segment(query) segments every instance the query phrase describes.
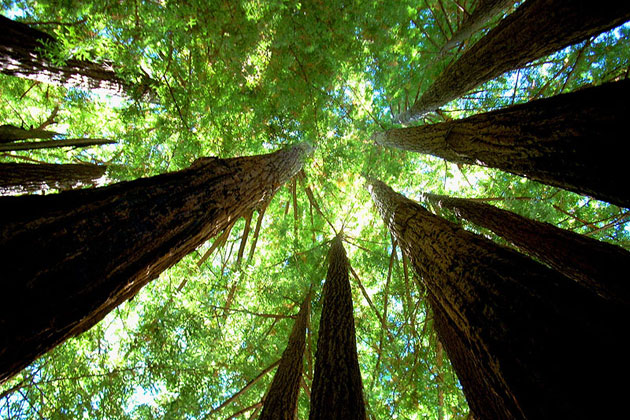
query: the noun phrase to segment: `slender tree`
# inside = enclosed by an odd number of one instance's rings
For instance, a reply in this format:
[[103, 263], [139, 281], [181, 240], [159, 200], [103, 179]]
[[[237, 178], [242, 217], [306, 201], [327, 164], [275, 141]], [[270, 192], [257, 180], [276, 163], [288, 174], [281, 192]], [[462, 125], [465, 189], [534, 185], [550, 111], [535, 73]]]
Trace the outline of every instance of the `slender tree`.
[[66, 190], [78, 185], [86, 185], [93, 184], [95, 180], [103, 176], [106, 170], [106, 166], [102, 165], [86, 164], [57, 164], [41, 163], [37, 164], [27, 163], [0, 163], [0, 189], [6, 189], [25, 192], [37, 190], [46, 187], [55, 189]]
[[96, 145], [111, 144], [115, 144], [117, 140], [98, 138], [95, 139], [91, 138], [76, 138], [72, 139], [53, 140], [30, 142], [15, 142], [7, 144], [0, 144], [0, 151], [15, 151], [30, 150], [65, 147], [87, 147]]
[[619, 181], [626, 178], [626, 157], [630, 152], [630, 144], [619, 140], [619, 134], [625, 131], [625, 118], [630, 112], [630, 105], [627, 100], [630, 90], [630, 81], [621, 81], [510, 107], [458, 120], [436, 124], [390, 130], [372, 136], [379, 145], [435, 155], [456, 163], [465, 164], [478, 164], [499, 169], [625, 207], [630, 207], [630, 185]]
[[442, 52], [447, 51], [469, 38], [489, 22], [493, 18], [514, 4], [516, 0], [479, 0], [475, 9], [471, 14], [467, 14], [457, 30], [443, 47]]
[[63, 64], [58, 64], [48, 59], [44, 50], [58, 42], [52, 36], [22, 23], [12, 20], [0, 15], [0, 63], [0, 72], [13, 76], [21, 77], [46, 83], [97, 91], [122, 96], [154, 98], [155, 94], [152, 89], [153, 82], [146, 77], [141, 84], [132, 84], [125, 81], [118, 76], [110, 63], [97, 63], [83, 60], [69, 59]]
[[[621, 335], [628, 317], [627, 308], [602, 298], [555, 271], [517, 252], [466, 231], [447, 221], [430, 213], [418, 204], [396, 193], [380, 181], [371, 181], [369, 187], [373, 200], [387, 225], [425, 284], [433, 300], [434, 312], [442, 314], [454, 340], [443, 339], [448, 354], [471, 359], [465, 362], [472, 369], [458, 369], [459, 363], [453, 364], [465, 387], [464, 391], [478, 418], [595, 418], [616, 412], [623, 393], [613, 379], [618, 375], [624, 377], [630, 370], [630, 364], [626, 357], [629, 347]], [[490, 397], [477, 400], [480, 389], [470, 389], [471, 384], [487, 384]], [[615, 360], [614, 371], [591, 361], [609, 360]]]
[[408, 111], [399, 116], [399, 120], [404, 123], [414, 120], [461, 96], [475, 87], [508, 71], [521, 67], [527, 63], [615, 27], [630, 19], [630, 2], [620, 1], [607, 1], [600, 3], [589, 0], [527, 0], [524, 4], [503, 20], [491, 31], [444, 70]]
[[3, 273], [3, 299], [0, 308], [0, 381], [4, 381], [44, 353], [65, 340], [88, 329], [119, 304], [132, 297], [147, 283], [210, 238], [227, 227], [231, 222], [263, 201], [300, 170], [304, 157], [310, 146], [305, 143], [270, 154], [229, 159], [202, 158], [185, 170], [96, 189], [70, 191], [55, 195], [10, 197], [0, 198], [0, 257]]
[[604, 297], [622, 302], [626, 304], [630, 303], [630, 285], [623, 274], [626, 267], [630, 267], [630, 253], [622, 248], [545, 223], [536, 221], [484, 203], [472, 200], [425, 193], [421, 196], [435, 206], [452, 210], [457, 216], [490, 230], [525, 252]]
[[297, 418], [297, 406], [303, 367], [303, 358], [306, 342], [306, 328], [310, 310], [310, 301], [311, 297], [309, 293], [303, 302], [297, 316], [289, 338], [288, 344], [283, 354], [277, 371], [264, 401], [264, 405], [259, 420], [293, 420]]
[[311, 405], [309, 419], [351, 419], [364, 420], [366, 416], [363, 397], [362, 384], [356, 348], [356, 336], [354, 324], [352, 298], [348, 274], [349, 265], [345, 250], [339, 236], [333, 240], [328, 256], [329, 266], [323, 292], [323, 305], [319, 328], [314, 375], [311, 393]]
[[60, 135], [56, 132], [38, 128], [25, 129], [8, 124], [0, 125], [0, 143], [7, 143], [19, 140], [32, 139], [52, 139], [56, 135]]

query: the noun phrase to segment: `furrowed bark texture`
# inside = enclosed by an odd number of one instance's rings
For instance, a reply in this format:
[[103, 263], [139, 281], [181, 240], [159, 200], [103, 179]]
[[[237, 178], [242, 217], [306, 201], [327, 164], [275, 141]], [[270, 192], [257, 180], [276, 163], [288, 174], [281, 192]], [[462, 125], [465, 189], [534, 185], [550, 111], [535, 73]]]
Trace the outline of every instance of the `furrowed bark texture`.
[[443, 52], [447, 51], [469, 38], [475, 33], [489, 22], [493, 18], [514, 4], [516, 0], [480, 0], [475, 10], [464, 18], [461, 25], [442, 49]]
[[[625, 377], [630, 370], [627, 354], [629, 347], [620, 333], [625, 330], [628, 317], [627, 307], [601, 298], [573, 281], [517, 252], [466, 231], [447, 221], [428, 212], [421, 206], [396, 193], [380, 181], [371, 181], [369, 188], [374, 201], [384, 220], [425, 284], [433, 300], [434, 310], [447, 320], [441, 334], [448, 354], [455, 359], [454, 366], [464, 385], [464, 391], [478, 418], [596, 418], [614, 413], [619, 407], [611, 401], [621, 401], [623, 392], [615, 383], [615, 379]], [[608, 369], [600, 364], [602, 360], [614, 360], [614, 369]], [[481, 396], [480, 385], [488, 386], [488, 396]]]
[[630, 183], [619, 181], [627, 178], [627, 157], [630, 153], [630, 144], [619, 136], [627, 130], [625, 122], [630, 112], [630, 104], [627, 99], [630, 94], [630, 80], [586, 89], [470, 117], [465, 119], [430, 125], [397, 129], [375, 134], [373, 138], [381, 145], [438, 156], [455, 163], [466, 164], [477, 164], [499, 169], [550, 185], [569, 190], [625, 207], [630, 207]]
[[264, 402], [264, 407], [258, 420], [293, 420], [297, 418], [297, 407], [303, 367], [303, 357], [306, 340], [306, 328], [310, 310], [310, 293], [302, 304], [289, 338], [289, 341]]
[[448, 66], [411, 108], [398, 119], [404, 123], [416, 119], [461, 96], [477, 86], [502, 74], [507, 71], [519, 68], [530, 62], [622, 24], [630, 19], [630, 1], [612, 1], [596, 2], [589, 0], [528, 0], [503, 20], [485, 36], [469, 49], [457, 60]]
[[266, 199], [301, 169], [304, 156], [311, 146], [303, 144], [265, 155], [229, 159], [201, 158], [186, 170], [94, 189], [70, 191], [55, 195], [10, 197], [0, 198], [0, 264], [2, 268], [3, 290], [0, 308], [0, 382], [5, 380], [44, 353], [65, 340], [88, 329], [121, 303], [132, 297], [147, 283], [207, 240], [223, 230], [234, 220]]
[[354, 324], [352, 298], [348, 274], [349, 264], [340, 238], [336, 237], [333, 241], [329, 253], [329, 266], [323, 292], [323, 306], [319, 329], [314, 375], [311, 394], [310, 420], [323, 419], [353, 419], [362, 420], [366, 418], [362, 389], [362, 384], [356, 348], [356, 336]]
[[77, 186], [93, 184], [95, 180], [103, 176], [106, 170], [106, 166], [90, 164], [54, 164], [42, 163], [38, 164], [24, 163], [0, 163], [0, 189], [10, 190], [16, 192], [29, 192], [38, 190], [46, 187], [55, 189], [66, 190]]
[[582, 285], [594, 291], [603, 297], [626, 304], [630, 304], [630, 284], [625, 273], [630, 264], [630, 253], [622, 248], [562, 229], [547, 223], [539, 222], [487, 204], [469, 200], [425, 193], [423, 197], [436, 206], [452, 210], [457, 216], [490, 230], [522, 250]]
[[0, 70], [4, 74], [30, 79], [46, 83], [95, 91], [121, 96], [127, 96], [135, 98], [144, 97], [151, 100], [156, 96], [151, 87], [151, 82], [148, 78], [142, 84], [133, 85], [118, 77], [109, 63], [96, 63], [83, 60], [68, 59], [64, 65], [58, 65], [48, 60], [43, 52], [45, 44], [55, 44], [56, 40], [52, 36], [23, 24], [0, 15]]

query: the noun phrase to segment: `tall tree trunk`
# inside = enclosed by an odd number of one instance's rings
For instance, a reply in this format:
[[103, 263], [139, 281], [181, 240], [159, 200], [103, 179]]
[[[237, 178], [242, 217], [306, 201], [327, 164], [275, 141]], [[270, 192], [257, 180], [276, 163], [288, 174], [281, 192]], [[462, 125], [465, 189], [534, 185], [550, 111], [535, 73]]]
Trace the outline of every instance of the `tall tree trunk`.
[[311, 297], [310, 292], [302, 304], [289, 338], [288, 344], [283, 354], [278, 368], [264, 402], [264, 407], [258, 420], [293, 420], [297, 418], [297, 406], [303, 367], [303, 357], [306, 340], [306, 327], [310, 311], [310, 301]]
[[390, 130], [373, 136], [378, 144], [438, 156], [453, 162], [463, 164], [478, 164], [499, 169], [544, 183], [594, 197], [624, 207], [630, 207], [630, 184], [619, 181], [627, 178], [626, 168], [630, 147], [629, 142], [619, 141], [619, 134], [627, 131], [626, 119], [630, 112], [630, 105], [627, 99], [630, 94], [630, 80], [585, 89], [473, 116], [465, 119], [430, 125]]
[[630, 19], [630, 1], [606, 1], [600, 3], [589, 0], [528, 0], [502, 21], [484, 37], [471, 47], [457, 60], [447, 67], [428, 89], [409, 110], [400, 116], [399, 120], [404, 123], [418, 118], [459, 97], [479, 85], [498, 76], [507, 71], [519, 68], [530, 62], [622, 24]]
[[547, 223], [539, 222], [487, 204], [466, 199], [456, 198], [424, 193], [423, 197], [436, 206], [452, 210], [457, 216], [490, 230], [528, 254], [533, 256], [551, 267], [606, 298], [630, 304], [630, 286], [624, 273], [630, 265], [630, 253], [622, 248], [562, 229]]
[[314, 375], [311, 394], [310, 420], [321, 419], [349, 419], [365, 420], [366, 416], [362, 390], [362, 384], [356, 348], [356, 336], [354, 324], [352, 298], [348, 274], [349, 266], [345, 250], [339, 236], [333, 240], [328, 256], [329, 266], [323, 292], [323, 306], [319, 329]]
[[56, 44], [55, 38], [45, 33], [19, 22], [11, 20], [0, 15], [0, 70], [4, 74], [20, 77], [47, 83], [101, 92], [121, 96], [127, 96], [135, 98], [155, 99], [155, 93], [151, 86], [153, 82], [147, 78], [139, 85], [130, 84], [117, 76], [110, 63], [96, 63], [83, 60], [68, 59], [63, 65], [55, 64], [47, 58], [44, 52], [45, 44]]
[[442, 53], [449, 50], [470, 37], [484, 26], [493, 18], [514, 4], [517, 0], [480, 0], [475, 9], [471, 14], [466, 16], [457, 30], [442, 48]]
[[38, 190], [46, 187], [54, 189], [65, 190], [81, 185], [86, 185], [93, 184], [95, 180], [104, 175], [107, 167], [103, 165], [85, 164], [54, 164], [42, 163], [38, 164], [24, 163], [0, 163], [0, 189], [6, 189], [18, 192], [29, 192]]
[[11, 125], [6, 124], [4, 125], [0, 125], [0, 143], [7, 143], [19, 140], [32, 139], [52, 139], [56, 135], [60, 134], [52, 131], [37, 128], [25, 129]]
[[64, 340], [88, 329], [121, 303], [132, 297], [148, 282], [229, 225], [231, 221], [258, 205], [301, 169], [304, 156], [311, 146], [302, 144], [266, 155], [228, 159], [208, 158], [199, 159], [190, 168], [180, 171], [94, 189], [70, 191], [55, 195], [10, 197], [0, 198], [0, 264], [4, 281], [0, 314], [0, 383]]
[[[472, 359], [464, 362], [473, 370], [473, 375], [455, 361], [454, 365], [465, 387], [464, 391], [476, 415], [481, 418], [603, 418], [617, 410], [624, 392], [614, 379], [626, 377], [630, 370], [627, 354], [630, 349], [622, 332], [627, 329], [628, 310], [626, 306], [605, 300], [555, 271], [517, 252], [466, 231], [447, 221], [428, 212], [421, 206], [396, 193], [380, 181], [371, 181], [369, 187], [372, 197], [385, 222], [423, 280], [433, 300], [433, 311], [444, 316], [453, 330], [449, 332], [456, 340], [442, 339], [448, 354]], [[470, 389], [470, 385], [485, 383], [489, 386], [488, 397], [479, 399], [479, 389]], [[602, 365], [605, 360], [613, 360], [614, 367]]]
[[47, 141], [27, 142], [18, 142], [7, 144], [0, 144], [0, 151], [16, 151], [66, 147], [87, 147], [95, 145], [111, 144], [115, 144], [116, 140], [106, 139], [76, 138], [74, 139], [52, 140]]

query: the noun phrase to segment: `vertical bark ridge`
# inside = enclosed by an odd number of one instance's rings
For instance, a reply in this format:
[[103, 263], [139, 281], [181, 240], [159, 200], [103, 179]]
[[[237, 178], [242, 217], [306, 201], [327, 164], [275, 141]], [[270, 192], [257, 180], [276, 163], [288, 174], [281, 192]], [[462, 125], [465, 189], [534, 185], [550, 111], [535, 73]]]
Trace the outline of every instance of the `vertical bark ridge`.
[[283, 353], [279, 366], [264, 402], [264, 406], [259, 420], [292, 420], [296, 419], [300, 384], [303, 368], [303, 358], [305, 347], [307, 322], [310, 315], [310, 301], [311, 297], [310, 292], [303, 302], [297, 316], [289, 338], [287, 347]]
[[305, 154], [311, 146], [303, 144], [265, 155], [229, 159], [207, 158], [199, 159], [190, 168], [180, 171], [94, 189], [69, 191], [57, 195], [9, 197], [0, 198], [0, 263], [3, 269], [4, 288], [0, 308], [0, 381], [4, 381], [44, 353], [65, 340], [88, 329], [119, 304], [132, 297], [147, 283], [207, 240], [223, 230], [236, 218], [265, 200], [301, 168]]
[[630, 253], [623, 248], [556, 227], [550, 224], [536, 221], [487, 204], [465, 199], [425, 193], [421, 196], [438, 207], [452, 210], [457, 216], [490, 230], [525, 252], [586, 287], [606, 298], [626, 304], [630, 304], [630, 285], [623, 273], [630, 264]]
[[496, 168], [540, 182], [586, 195], [624, 207], [630, 207], [630, 184], [618, 181], [626, 178], [626, 158], [630, 153], [630, 143], [620, 140], [619, 133], [626, 132], [625, 119], [630, 113], [630, 105], [626, 99], [630, 94], [630, 80], [602, 85], [477, 115], [468, 118], [437, 124], [391, 130], [372, 136], [378, 144], [438, 156], [455, 163], [481, 165]]
[[341, 239], [337, 236], [333, 241], [328, 255], [329, 265], [323, 292], [323, 305], [316, 354], [315, 368], [311, 394], [310, 420], [323, 419], [350, 419], [364, 420], [366, 416], [362, 388], [362, 384], [356, 348], [356, 336], [354, 324], [352, 298], [348, 273], [349, 264]]
[[400, 116], [399, 120], [404, 123], [416, 119], [461, 96], [477, 86], [502, 74], [507, 71], [519, 68], [530, 62], [622, 24], [630, 18], [630, 2], [622, 1], [608, 1], [600, 3], [589, 0], [528, 0], [515, 11], [504, 19], [485, 36], [469, 49], [457, 60], [447, 67], [428, 89], [409, 110]]
[[[625, 377], [630, 370], [626, 355], [629, 349], [619, 333], [624, 330], [628, 314], [627, 307], [603, 299], [559, 273], [536, 262], [521, 254], [466, 231], [449, 222], [426, 211], [423, 207], [395, 192], [380, 181], [370, 181], [369, 188], [373, 199], [386, 224], [424, 282], [433, 299], [434, 312], [443, 314], [451, 328], [450, 334], [455, 340], [443, 339], [450, 357], [473, 358], [464, 362], [472, 369], [461, 369], [462, 364], [455, 362], [454, 366], [464, 385], [464, 392], [480, 418], [596, 418], [617, 411], [612, 400], [622, 399], [622, 391], [615, 385], [615, 376]], [[479, 400], [479, 390], [470, 387], [483, 382], [487, 384], [493, 397]], [[615, 360], [615, 373], [601, 366], [601, 360]], [[499, 417], [496, 413], [510, 413]]]

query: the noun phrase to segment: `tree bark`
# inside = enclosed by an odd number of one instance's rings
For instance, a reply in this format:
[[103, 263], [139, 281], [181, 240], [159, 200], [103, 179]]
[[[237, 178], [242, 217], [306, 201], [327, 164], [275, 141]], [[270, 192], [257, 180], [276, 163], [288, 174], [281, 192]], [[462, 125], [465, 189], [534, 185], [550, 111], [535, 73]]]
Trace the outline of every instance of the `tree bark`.
[[197, 160], [190, 168], [180, 171], [94, 189], [70, 191], [55, 195], [10, 197], [0, 198], [0, 264], [4, 281], [0, 313], [0, 383], [44, 353], [65, 340], [88, 329], [121, 303], [131, 298], [147, 283], [206, 241], [227, 227], [231, 222], [263, 201], [300, 170], [309, 145], [301, 144], [271, 154], [229, 159], [205, 158]]
[[470, 37], [484, 26], [493, 18], [514, 4], [517, 0], [480, 0], [472, 14], [466, 16], [457, 30], [442, 48], [442, 53], [449, 50]]
[[589, 0], [527, 0], [522, 6], [499, 23], [496, 27], [469, 49], [457, 60], [447, 67], [428, 89], [409, 110], [399, 117], [400, 122], [405, 123], [416, 119], [461, 96], [471, 89], [508, 71], [519, 68], [530, 62], [622, 24], [630, 19], [630, 2], [622, 1], [607, 1], [600, 3]]
[[38, 164], [22, 163], [0, 163], [0, 189], [8, 190], [16, 192], [30, 192], [46, 188], [64, 190], [71, 189], [78, 186], [94, 184], [94, 181], [104, 175], [107, 167], [103, 165], [85, 164], [54, 164], [42, 163]]
[[264, 407], [258, 420], [293, 420], [297, 418], [298, 399], [303, 368], [303, 357], [306, 340], [306, 327], [310, 311], [310, 292], [302, 304], [289, 338], [288, 344], [283, 354], [278, 368], [264, 402]]
[[349, 419], [365, 420], [366, 416], [362, 390], [362, 384], [356, 348], [356, 336], [354, 324], [352, 298], [348, 274], [349, 264], [341, 239], [337, 236], [333, 241], [328, 255], [329, 265], [323, 292], [323, 306], [319, 329], [314, 375], [311, 394], [310, 420], [323, 419]]
[[466, 164], [477, 164], [499, 169], [550, 185], [569, 190], [625, 207], [630, 207], [630, 184], [619, 181], [627, 178], [626, 167], [630, 144], [619, 140], [619, 133], [627, 132], [626, 119], [630, 112], [630, 105], [627, 100], [630, 90], [630, 80], [585, 89], [473, 116], [465, 119], [430, 125], [389, 130], [372, 136], [378, 144], [438, 156], [455, 163]]
[[[517, 252], [466, 231], [447, 221], [430, 213], [418, 204], [396, 193], [380, 181], [371, 181], [369, 187], [373, 199], [386, 224], [424, 282], [432, 300], [434, 313], [442, 314], [447, 321], [450, 339], [441, 333], [447, 353], [455, 359], [454, 365], [464, 387], [464, 391], [476, 415], [481, 418], [603, 418], [618, 410], [618, 405], [611, 401], [621, 401], [624, 392], [616, 384], [615, 377], [624, 378], [630, 370], [627, 356], [629, 347], [622, 333], [627, 327], [628, 312], [626, 306], [603, 299], [557, 272]], [[487, 397], [482, 396], [479, 388], [471, 388], [471, 384], [488, 386]], [[614, 370], [601, 365], [604, 360], [614, 361]]]
[[48, 59], [43, 51], [46, 45], [56, 44], [55, 38], [43, 32], [0, 15], [0, 63], [0, 72], [9, 75], [67, 87], [79, 88], [108, 94], [153, 100], [156, 96], [152, 88], [153, 82], [147, 78], [140, 84], [131, 84], [117, 76], [111, 63], [96, 63], [83, 60], [69, 59], [63, 65], [57, 64]]
[[536, 221], [502, 209], [483, 203], [465, 199], [424, 193], [422, 197], [438, 207], [452, 210], [457, 216], [490, 230], [528, 254], [534, 257], [603, 297], [630, 305], [630, 286], [624, 273], [630, 265], [630, 253], [623, 248], [556, 227], [550, 224]]
[[111, 144], [115, 144], [116, 140], [106, 139], [77, 138], [75, 139], [51, 140], [47, 141], [29, 142], [18, 142], [7, 144], [0, 144], [0, 151], [16, 151], [66, 147], [87, 147], [95, 145]]
[[10, 143], [18, 140], [33, 139], [52, 139], [56, 135], [60, 134], [52, 131], [42, 129], [34, 128], [28, 130], [8, 124], [0, 125], [0, 143]]

